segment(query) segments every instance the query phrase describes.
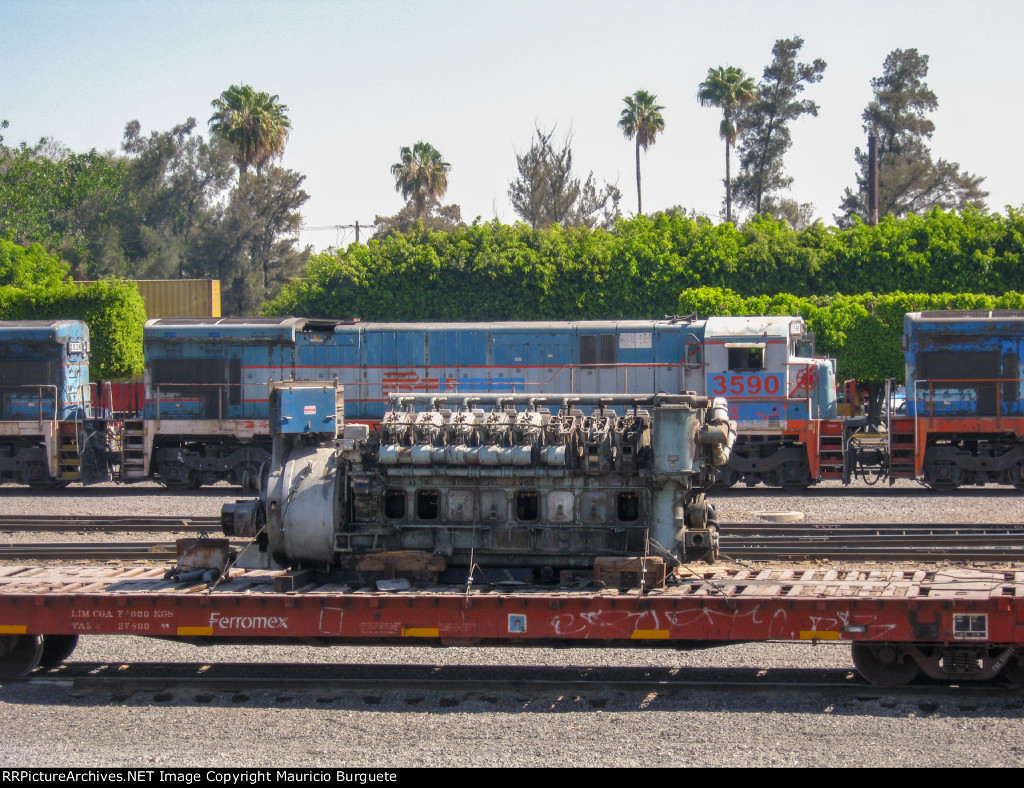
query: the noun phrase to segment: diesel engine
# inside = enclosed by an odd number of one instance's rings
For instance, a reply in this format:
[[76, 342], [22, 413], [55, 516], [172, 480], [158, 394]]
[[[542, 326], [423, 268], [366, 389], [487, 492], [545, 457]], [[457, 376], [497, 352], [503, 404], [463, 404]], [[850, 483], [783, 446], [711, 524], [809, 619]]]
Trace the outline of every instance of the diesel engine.
[[502, 395], [460, 396], [391, 394], [385, 414], [376, 431], [359, 424], [344, 426], [342, 394], [338, 387], [310, 382], [284, 382], [271, 386], [272, 460], [261, 481], [260, 498], [223, 507], [223, 531], [229, 536], [257, 537], [264, 566], [353, 569], [375, 553], [430, 556], [435, 568], [466, 567], [524, 569], [549, 579], [556, 570], [592, 570], [596, 558], [659, 556], [669, 564], [717, 559], [717, 521], [704, 492], [714, 482], [714, 468], [725, 464], [736, 434], [724, 399], [689, 395]]

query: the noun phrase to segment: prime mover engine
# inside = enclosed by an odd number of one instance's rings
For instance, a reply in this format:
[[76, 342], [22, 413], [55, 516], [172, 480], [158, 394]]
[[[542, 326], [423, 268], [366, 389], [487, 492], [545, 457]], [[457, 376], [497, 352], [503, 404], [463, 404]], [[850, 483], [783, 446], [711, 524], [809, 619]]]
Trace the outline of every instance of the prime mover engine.
[[259, 499], [227, 504], [222, 513], [223, 530], [227, 536], [256, 537], [261, 566], [358, 570], [373, 553], [431, 557], [433, 570], [469, 567], [529, 570], [535, 579], [550, 579], [563, 570], [592, 570], [597, 558], [660, 556], [669, 565], [718, 558], [717, 520], [705, 493], [715, 479], [715, 467], [725, 465], [736, 434], [725, 400], [687, 394], [638, 396], [393, 394], [377, 431], [360, 424], [343, 426], [343, 396], [339, 387], [310, 382], [273, 383], [270, 412], [273, 449], [269, 472], [264, 472]]

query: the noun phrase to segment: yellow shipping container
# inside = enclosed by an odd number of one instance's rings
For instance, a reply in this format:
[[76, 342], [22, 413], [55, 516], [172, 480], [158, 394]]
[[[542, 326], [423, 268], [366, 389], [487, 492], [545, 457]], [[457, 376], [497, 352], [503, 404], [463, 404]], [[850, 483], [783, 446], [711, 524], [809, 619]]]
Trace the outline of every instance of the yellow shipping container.
[[[143, 298], [148, 319], [168, 317], [193, 317], [198, 318], [221, 317], [221, 292], [220, 279], [196, 279], [194, 280], [135, 280], [142, 298]], [[85, 285], [91, 282], [76, 280], [76, 284]]]
[[221, 317], [221, 301], [220, 280], [212, 279], [196, 280], [137, 280], [139, 291], [145, 303], [148, 318], [175, 317]]

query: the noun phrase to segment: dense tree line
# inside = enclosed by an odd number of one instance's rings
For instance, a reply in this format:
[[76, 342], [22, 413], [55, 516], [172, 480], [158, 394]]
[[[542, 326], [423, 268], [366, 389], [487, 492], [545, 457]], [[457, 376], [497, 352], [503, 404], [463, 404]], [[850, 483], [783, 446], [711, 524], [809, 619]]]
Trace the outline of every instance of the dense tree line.
[[700, 287], [728, 288], [744, 298], [782, 292], [800, 297], [900, 291], [922, 293], [1001, 293], [1024, 290], [1024, 214], [1010, 209], [1005, 215], [968, 211], [957, 213], [935, 209], [926, 215], [886, 219], [874, 227], [855, 222], [848, 230], [816, 224], [799, 232], [771, 217], [757, 217], [741, 228], [675, 212], [617, 220], [612, 230], [480, 223], [444, 232], [417, 227], [410, 232], [312, 257], [303, 278], [288, 285], [267, 308], [272, 313], [372, 320], [464, 320], [657, 318], [680, 311], [680, 295]]
[[301, 207], [309, 197], [301, 188], [305, 176], [271, 165], [283, 150], [288, 123], [277, 97], [234, 86], [213, 102], [215, 113], [210, 120], [211, 137], [202, 137], [193, 118], [167, 131], [144, 135], [137, 121], [127, 123], [120, 153], [75, 153], [50, 140], [8, 148], [0, 136], [0, 231], [23, 245], [39, 243], [69, 263], [73, 277], [80, 280], [190, 278], [221, 279], [224, 314], [251, 314], [285, 282], [300, 272], [309, 253], [295, 246]]
[[9, 235], [0, 235], [0, 320], [28, 320], [79, 319], [88, 324], [92, 349], [90, 364], [91, 380], [110, 380], [138, 375], [143, 372], [143, 329], [146, 318], [143, 301], [134, 283], [119, 281], [98, 281], [83, 287], [72, 283], [68, 265], [36, 243], [27, 247], [13, 241]]

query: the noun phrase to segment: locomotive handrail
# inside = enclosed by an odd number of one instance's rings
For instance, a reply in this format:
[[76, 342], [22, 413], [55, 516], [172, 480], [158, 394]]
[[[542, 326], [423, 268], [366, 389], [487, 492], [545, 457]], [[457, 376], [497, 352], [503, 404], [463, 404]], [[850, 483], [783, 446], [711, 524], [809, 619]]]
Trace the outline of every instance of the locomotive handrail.
[[43, 412], [43, 390], [46, 389], [52, 390], [53, 396], [53, 415], [51, 420], [55, 425], [58, 420], [59, 391], [57, 386], [52, 384], [26, 384], [22, 385], [8, 385], [0, 386], [0, 390], [23, 389], [34, 389], [37, 393], [37, 399], [38, 423], [41, 431], [44, 419]]
[[244, 413], [246, 403], [242, 393], [247, 386], [267, 389], [269, 395], [270, 382], [213, 383], [166, 382], [150, 384], [154, 393], [153, 399], [156, 409], [155, 419], [159, 421], [162, 417], [161, 405], [165, 402], [174, 402], [179, 400], [173, 397], [165, 396], [174, 389], [213, 389], [217, 395], [217, 409], [216, 420], [223, 420], [225, 407], [225, 397], [232, 389], [237, 387], [239, 394], [238, 405]]
[[[931, 418], [936, 418], [935, 407], [936, 398], [934, 393], [937, 389], [942, 390], [943, 386], [936, 384], [956, 384], [947, 386], [948, 389], [962, 389], [963, 384], [987, 384], [995, 386], [995, 418], [1002, 418], [1008, 414], [1003, 413], [1003, 398], [998, 387], [1008, 383], [1019, 383], [1019, 378], [935, 378], [937, 379], [914, 380], [914, 412], [915, 418], [920, 415], [925, 415]], [[919, 395], [919, 391], [925, 386], [927, 385], [927, 399]], [[918, 407], [918, 403], [927, 407], [928, 412], [924, 414], [918, 413], [922, 408]], [[975, 401], [977, 401], [977, 392], [975, 392]]]

